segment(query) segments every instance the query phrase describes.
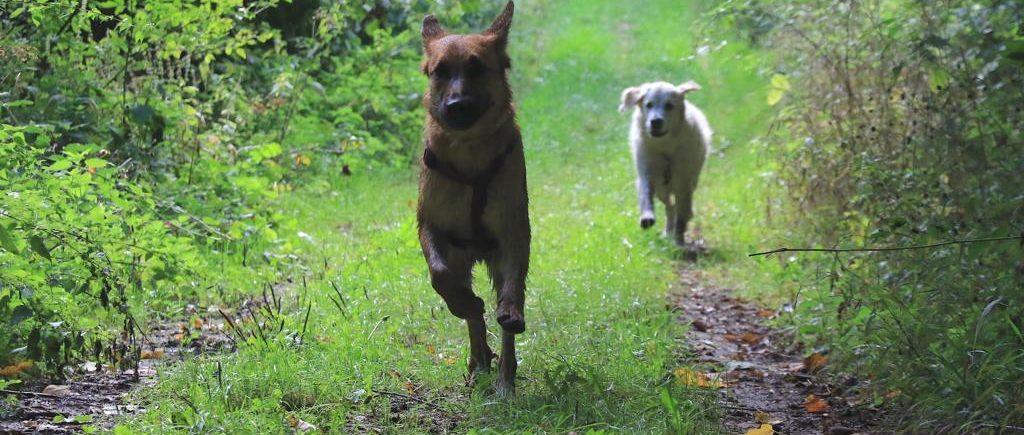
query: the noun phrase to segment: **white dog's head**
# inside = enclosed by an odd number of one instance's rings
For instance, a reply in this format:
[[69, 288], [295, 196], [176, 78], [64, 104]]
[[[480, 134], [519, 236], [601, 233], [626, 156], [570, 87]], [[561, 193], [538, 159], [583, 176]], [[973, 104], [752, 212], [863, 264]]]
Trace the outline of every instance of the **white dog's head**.
[[631, 87], [624, 90], [621, 97], [620, 112], [626, 112], [631, 106], [636, 106], [643, 124], [643, 131], [653, 137], [661, 137], [677, 130], [685, 121], [685, 94], [702, 88], [691, 80], [677, 86], [666, 82], [656, 82], [646, 83], [637, 87]]

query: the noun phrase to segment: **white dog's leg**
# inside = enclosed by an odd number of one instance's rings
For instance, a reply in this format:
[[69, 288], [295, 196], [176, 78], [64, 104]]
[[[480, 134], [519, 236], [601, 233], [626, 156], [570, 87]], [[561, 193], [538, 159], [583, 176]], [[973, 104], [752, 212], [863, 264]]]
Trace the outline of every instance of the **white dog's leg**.
[[676, 198], [677, 199], [675, 220], [674, 236], [676, 244], [682, 247], [685, 245], [685, 234], [689, 222], [693, 215], [692, 208], [692, 191], [684, 188], [682, 191], [677, 191]]
[[667, 185], [664, 185], [656, 190], [656, 195], [660, 201], [665, 205], [665, 224], [664, 231], [662, 235], [664, 237], [669, 237], [673, 234], [675, 226], [675, 212], [674, 201], [671, 194], [671, 191]]
[[654, 225], [656, 219], [653, 206], [653, 190], [652, 181], [654, 170], [647, 156], [638, 153], [636, 157], [637, 173], [637, 188], [639, 200], [640, 220], [640, 225], [644, 230]]

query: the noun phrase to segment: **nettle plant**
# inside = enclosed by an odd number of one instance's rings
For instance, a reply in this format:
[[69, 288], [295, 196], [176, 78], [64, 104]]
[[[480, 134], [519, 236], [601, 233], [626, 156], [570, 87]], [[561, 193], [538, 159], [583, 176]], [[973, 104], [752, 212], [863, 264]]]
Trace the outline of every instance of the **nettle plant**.
[[105, 153], [95, 145], [67, 144], [59, 154], [43, 155], [52, 145], [52, 134], [44, 128], [0, 125], [0, 238], [0, 316], [6, 324], [0, 331], [0, 366], [18, 365], [27, 369], [33, 363], [45, 372], [61, 374], [60, 368], [85, 357], [129, 368], [139, 359], [141, 325], [136, 321], [143, 300], [191, 297], [198, 286], [200, 263], [190, 238], [178, 237], [168, 230], [187, 217], [158, 217], [153, 196], [144, 188], [123, 178], [123, 171], [102, 158]]

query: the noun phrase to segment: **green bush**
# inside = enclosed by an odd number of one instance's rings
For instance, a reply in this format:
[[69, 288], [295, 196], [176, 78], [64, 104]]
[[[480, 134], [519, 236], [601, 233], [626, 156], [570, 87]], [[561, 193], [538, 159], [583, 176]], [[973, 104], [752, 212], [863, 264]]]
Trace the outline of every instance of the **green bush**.
[[44, 363], [39, 368], [57, 374], [64, 365], [90, 354], [95, 360], [131, 367], [138, 359], [140, 326], [135, 319], [140, 310], [139, 298], [162, 300], [176, 299], [196, 291], [200, 261], [189, 237], [176, 237], [170, 229], [187, 225], [187, 216], [164, 219], [158, 215], [155, 198], [145, 187], [119, 177], [121, 170], [102, 158], [97, 145], [67, 144], [61, 153], [43, 159], [43, 153], [51, 144], [51, 134], [43, 128], [0, 125], [0, 184], [4, 193], [0, 198], [0, 313], [6, 324], [0, 331], [0, 366], [29, 360]]
[[493, 11], [492, 0], [459, 0], [440, 5], [419, 1], [196, 1], [192, 2], [117, 0], [98, 2], [32, 0], [0, 5], [0, 116], [2, 145], [0, 216], [0, 311], [13, 327], [0, 331], [0, 365], [32, 358], [45, 373], [60, 374], [61, 366], [96, 353], [128, 366], [137, 356], [138, 321], [141, 310], [163, 313], [176, 311], [183, 300], [202, 300], [214, 288], [223, 296], [260, 290], [267, 280], [282, 280], [298, 253], [280, 233], [291, 228], [287, 212], [277, 208], [277, 197], [323, 176], [408, 167], [419, 145], [422, 117], [419, 106], [425, 78], [415, 72], [419, 61], [418, 21], [430, 10], [453, 28], [478, 27]]
[[[767, 153], [780, 161], [776, 181], [787, 191], [793, 219], [807, 228], [805, 243], [823, 247], [910, 246], [953, 240], [1024, 235], [1024, 119], [1019, 115], [1024, 98], [1024, 35], [1020, 5], [1011, 1], [952, 2], [882, 1], [850, 2], [753, 0], [726, 3], [716, 15], [763, 23], [758, 29], [772, 29], [757, 40], [778, 53], [768, 104], [780, 104], [779, 121], [783, 126]], [[803, 258], [804, 271], [827, 270], [808, 279], [797, 313], [803, 339], [826, 344], [839, 359], [867, 376], [866, 400], [880, 402], [892, 397], [907, 408], [900, 423], [916, 431], [974, 431], [1024, 423], [1024, 337], [1023, 251], [1015, 241], [882, 253], [863, 253]]]

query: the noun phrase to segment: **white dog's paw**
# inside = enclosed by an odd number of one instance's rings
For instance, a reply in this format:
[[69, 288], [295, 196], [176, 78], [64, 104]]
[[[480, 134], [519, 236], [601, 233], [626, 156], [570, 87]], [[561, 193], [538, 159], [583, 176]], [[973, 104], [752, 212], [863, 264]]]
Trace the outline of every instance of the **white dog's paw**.
[[643, 229], [647, 229], [651, 227], [656, 223], [656, 219], [653, 213], [642, 213], [640, 219], [640, 225]]

